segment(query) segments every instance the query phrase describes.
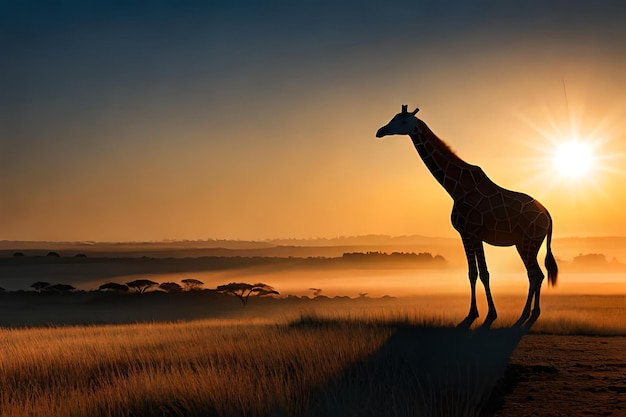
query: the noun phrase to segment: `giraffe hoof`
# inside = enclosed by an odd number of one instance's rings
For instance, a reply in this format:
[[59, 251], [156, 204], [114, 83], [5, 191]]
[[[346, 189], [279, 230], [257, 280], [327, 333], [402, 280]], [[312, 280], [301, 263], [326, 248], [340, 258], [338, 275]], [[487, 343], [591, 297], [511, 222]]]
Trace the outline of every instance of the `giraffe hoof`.
[[488, 314], [483, 324], [481, 325], [484, 327], [490, 327], [493, 322], [498, 318], [497, 313], [493, 312]]
[[460, 328], [469, 328], [472, 324], [475, 321], [476, 317], [468, 316], [455, 327]]
[[530, 329], [531, 326], [536, 322], [539, 317], [539, 312], [535, 313], [535, 311], [533, 311], [533, 312], [528, 320], [524, 323], [524, 327]]
[[494, 319], [488, 319], [483, 322], [480, 327], [484, 329], [489, 329], [494, 321], [495, 321], [495, 317]]

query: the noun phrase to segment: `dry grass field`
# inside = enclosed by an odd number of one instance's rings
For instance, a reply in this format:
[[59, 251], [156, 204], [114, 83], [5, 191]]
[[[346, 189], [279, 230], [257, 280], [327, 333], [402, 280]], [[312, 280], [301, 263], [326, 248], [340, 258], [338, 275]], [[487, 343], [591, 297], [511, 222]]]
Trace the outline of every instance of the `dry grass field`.
[[183, 323], [21, 329], [0, 331], [0, 407], [3, 416], [169, 416], [298, 415], [307, 408], [310, 393], [344, 368], [377, 350], [390, 335], [391, 329], [385, 326], [346, 326], [341, 328], [279, 325], [275, 323], [221, 320], [206, 320]]
[[[0, 329], [0, 408], [2, 417], [87, 416], [436, 416], [536, 415], [521, 406], [534, 397], [540, 409], [544, 392], [534, 392], [534, 379], [541, 388], [548, 377], [564, 377], [560, 384], [567, 385], [568, 368], [588, 370], [584, 353], [573, 363], [567, 362], [569, 346], [575, 342], [578, 352], [588, 347], [596, 364], [603, 363], [602, 352], [614, 352], [606, 361], [610, 373], [603, 376], [608, 394], [620, 393], [626, 383], [620, 376], [626, 366], [626, 359], [610, 347], [625, 345], [624, 297], [586, 298], [566, 299], [558, 298], [546, 300], [546, 311], [531, 333], [506, 326], [509, 315], [503, 307], [503, 325], [490, 330], [475, 329], [470, 331], [454, 328], [454, 311], [426, 315], [427, 301], [412, 310], [400, 301], [395, 307], [370, 306], [309, 309], [298, 314], [294, 311], [279, 318], [209, 319], [180, 322], [17, 328]], [[626, 400], [604, 408], [605, 415], [618, 415]], [[553, 400], [554, 413], [537, 415], [562, 415]], [[588, 411], [593, 415], [593, 403], [585, 402]], [[576, 406], [576, 394], [569, 399]]]
[[[11, 291], [0, 293], [0, 417], [15, 417], [274, 416], [314, 417], [355, 416], [484, 417], [611, 415], [626, 415], [626, 295], [601, 295], [607, 286], [623, 281], [623, 275], [569, 275], [557, 289], [549, 288], [542, 293], [542, 316], [529, 332], [513, 327], [526, 299], [523, 275], [503, 276], [493, 286], [498, 318], [492, 329], [474, 328], [468, 331], [454, 327], [467, 313], [469, 302], [465, 272], [394, 269], [285, 271], [272, 269], [209, 272], [201, 277], [209, 286], [240, 279], [280, 284], [281, 298], [253, 297], [245, 308], [237, 298], [209, 290], [170, 293], [158, 292], [118, 294], [93, 291], [98, 281], [85, 274], [82, 291], [64, 294]], [[51, 260], [7, 259], [0, 279], [25, 289], [35, 277], [46, 277]], [[311, 295], [310, 285], [325, 289], [317, 298], [285, 296], [289, 294]], [[483, 316], [486, 311], [484, 293], [479, 288], [478, 307]], [[160, 275], [160, 280], [178, 281], [187, 275]], [[83, 265], [84, 259], [77, 258], [66, 263]], [[345, 290], [354, 297], [333, 297]], [[59, 267], [60, 276], [69, 272], [76, 271]], [[386, 294], [411, 296], [381, 297]]]
[[231, 321], [202, 321], [182, 323], [2, 330], [0, 390], [2, 413], [7, 416], [277, 416], [316, 416], [479, 415], [521, 332], [509, 341], [510, 333], [501, 331], [477, 337], [466, 331], [443, 327], [425, 327], [368, 321], [343, 321], [305, 318], [295, 323], [246, 323]]

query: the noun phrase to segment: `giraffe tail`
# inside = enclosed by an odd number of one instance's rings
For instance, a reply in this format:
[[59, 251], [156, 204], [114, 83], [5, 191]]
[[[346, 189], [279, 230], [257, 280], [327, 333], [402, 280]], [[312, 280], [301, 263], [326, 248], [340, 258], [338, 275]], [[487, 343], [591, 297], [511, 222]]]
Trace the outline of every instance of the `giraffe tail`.
[[548, 274], [548, 282], [551, 286], [555, 286], [557, 281], [558, 271], [558, 267], [555, 259], [551, 250], [552, 229], [553, 223], [551, 217], [548, 212], [548, 217], [550, 221], [547, 237], [546, 246], [547, 252], [545, 260], [545, 266], [547, 270]]

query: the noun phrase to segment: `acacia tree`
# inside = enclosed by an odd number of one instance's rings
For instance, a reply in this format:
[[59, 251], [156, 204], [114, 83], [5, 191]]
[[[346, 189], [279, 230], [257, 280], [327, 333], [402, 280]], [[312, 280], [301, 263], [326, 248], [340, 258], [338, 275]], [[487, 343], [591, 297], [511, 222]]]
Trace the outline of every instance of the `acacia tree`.
[[34, 289], [38, 292], [40, 292], [47, 287], [51, 285], [49, 284], [51, 283], [38, 281], [38, 282], [33, 283], [30, 287]]
[[159, 285], [159, 289], [160, 289], [166, 292], [178, 292], [182, 291], [182, 286], [175, 282], [164, 282]]
[[275, 291], [273, 287], [263, 283], [259, 283], [253, 284], [232, 282], [228, 284], [218, 286], [217, 291], [238, 297], [245, 307], [246, 306], [249, 298], [252, 294], [256, 294], [257, 296], [261, 296], [273, 294], [278, 295], [280, 292]]
[[110, 291], [123, 293], [128, 292], [129, 288], [127, 284], [121, 284], [113, 282], [108, 282], [110, 283], [103, 284], [98, 287], [99, 291]]
[[147, 279], [138, 279], [140, 280], [136, 280], [129, 282], [125, 283], [128, 287], [133, 289], [140, 293], [140, 294], [143, 293], [150, 288], [159, 285], [158, 283]]
[[204, 283], [201, 281], [196, 279], [190, 278], [186, 279], [181, 280], [181, 281], [184, 285], [184, 289], [187, 291], [196, 290], [200, 289]]
[[77, 289], [73, 286], [69, 284], [53, 284], [55, 285], [50, 285], [46, 287], [45, 286], [45, 291], [57, 292], [58, 293], [65, 293], [76, 290]]

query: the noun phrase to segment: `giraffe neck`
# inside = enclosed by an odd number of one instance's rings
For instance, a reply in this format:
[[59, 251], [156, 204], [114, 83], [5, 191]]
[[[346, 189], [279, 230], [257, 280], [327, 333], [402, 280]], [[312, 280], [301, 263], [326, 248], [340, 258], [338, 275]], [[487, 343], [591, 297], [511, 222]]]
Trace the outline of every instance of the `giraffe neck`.
[[435, 178], [443, 187], [454, 200], [464, 194], [463, 189], [459, 184], [471, 179], [470, 169], [476, 167], [465, 162], [452, 151], [449, 146], [430, 130], [430, 129], [423, 121], [419, 120], [419, 127], [421, 132], [409, 135], [418, 153], [426, 166]]

